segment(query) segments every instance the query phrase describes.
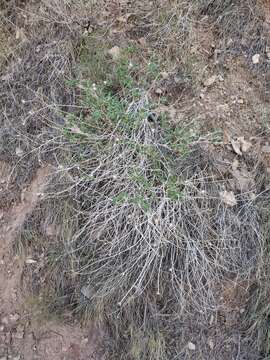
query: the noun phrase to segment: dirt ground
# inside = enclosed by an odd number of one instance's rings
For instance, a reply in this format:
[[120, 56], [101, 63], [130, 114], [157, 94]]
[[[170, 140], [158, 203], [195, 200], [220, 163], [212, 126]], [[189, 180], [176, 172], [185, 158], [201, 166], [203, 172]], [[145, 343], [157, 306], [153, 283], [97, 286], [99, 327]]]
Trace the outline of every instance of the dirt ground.
[[[102, 334], [93, 326], [89, 326], [83, 329], [79, 325], [73, 324], [62, 324], [58, 321], [45, 322], [32, 318], [31, 309], [25, 306], [25, 298], [26, 294], [23, 292], [21, 279], [24, 267], [31, 267], [35, 260], [29, 258], [14, 256], [12, 245], [17, 233], [28, 215], [32, 212], [42, 196], [46, 186], [47, 177], [51, 171], [50, 167], [45, 167], [37, 170], [36, 174], [32, 181], [26, 188], [22, 189], [20, 202], [12, 207], [7, 211], [1, 212], [1, 229], [0, 264], [1, 268], [0, 277], [0, 357], [2, 360], [7, 359], [47, 359], [64, 360], [79, 359], [83, 360], [94, 359], [99, 359], [95, 356], [98, 339]], [[1, 186], [6, 186], [8, 181], [7, 175], [8, 165], [1, 164]]]
[[[25, 269], [29, 270], [39, 260], [23, 253], [17, 254], [14, 250], [14, 241], [25, 222], [39, 204], [48, 185], [50, 175], [54, 170], [50, 161], [43, 160], [33, 169], [26, 180], [16, 188], [11, 180], [15, 165], [4, 159], [0, 161], [0, 191], [11, 193], [15, 190], [16, 196], [12, 195], [0, 210], [0, 360], [48, 360], [102, 360], [99, 350], [100, 342], [104, 335], [103, 331], [90, 323], [82, 325], [68, 314], [62, 319], [47, 320], [36, 316], [28, 303], [27, 287], [22, 280]], [[179, 121], [187, 114], [198, 114], [203, 129], [222, 129], [222, 137], [225, 147], [231, 149], [231, 139], [242, 137], [258, 152], [266, 167], [270, 168], [269, 141], [262, 130], [264, 126], [270, 126], [264, 122], [270, 113], [267, 90], [261, 78], [247, 66], [246, 59], [229, 57], [220, 67], [215, 63], [217, 59], [209, 54], [215, 53], [217, 41], [211, 25], [206, 23], [203, 28], [198, 27], [196, 36], [199, 40], [195, 51], [201, 58], [201, 62], [208, 66], [195, 92], [191, 95], [179, 98], [173, 94], [173, 102], [165, 108]], [[237, 322], [245, 310], [248, 285], [240, 282], [236, 284], [224, 284], [222, 292], [229, 310], [226, 314], [224, 322], [226, 328], [235, 328]], [[105, 26], [111, 15], [119, 18], [112, 26], [113, 36], [128, 36], [131, 30], [129, 23], [123, 20], [126, 7], [119, 11], [119, 4], [109, 4], [102, 20], [97, 20]], [[265, 15], [265, 28], [270, 30], [270, 2], [264, 0]], [[209, 351], [213, 351], [215, 345], [210, 338]], [[223, 360], [231, 357], [225, 350]], [[15, 32], [12, 37], [20, 38], [20, 34]], [[1, 81], [8, 79], [5, 72]], [[244, 360], [236, 355], [235, 359]], [[140, 43], [144, 43], [140, 34]]]

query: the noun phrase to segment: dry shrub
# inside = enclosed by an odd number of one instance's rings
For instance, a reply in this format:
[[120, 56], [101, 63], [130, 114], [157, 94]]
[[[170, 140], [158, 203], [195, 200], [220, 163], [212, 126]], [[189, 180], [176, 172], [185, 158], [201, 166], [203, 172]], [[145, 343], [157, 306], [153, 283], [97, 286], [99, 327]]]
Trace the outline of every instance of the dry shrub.
[[[219, 176], [215, 159], [205, 148], [197, 145], [187, 157], [180, 157], [167, 146], [165, 130], [145, 119], [138, 127], [120, 137], [115, 129], [109, 134], [100, 135], [82, 134], [82, 140], [77, 139], [76, 145], [70, 143], [71, 162], [59, 169], [57, 176], [60, 188], [52, 188], [47, 197], [65, 199], [71, 196], [73, 207], [72, 213], [73, 225], [68, 238], [62, 238], [63, 247], [57, 261], [65, 271], [56, 274], [65, 282], [72, 273], [75, 278], [69, 289], [75, 311], [82, 311], [84, 316], [91, 316], [107, 325], [114, 343], [109, 346], [109, 358], [138, 359], [171, 359], [175, 356], [187, 356], [185, 344], [190, 329], [183, 331], [182, 322], [196, 315], [206, 319], [210, 313], [218, 311], [224, 305], [220, 299], [220, 286], [228, 279], [237, 278], [242, 281], [252, 282], [263, 244], [258, 211], [255, 202], [251, 200], [248, 193], [237, 193], [237, 206], [229, 207], [220, 201], [220, 192], [231, 187], [231, 182], [225, 177]], [[180, 328], [183, 334], [171, 345], [176, 328]]]

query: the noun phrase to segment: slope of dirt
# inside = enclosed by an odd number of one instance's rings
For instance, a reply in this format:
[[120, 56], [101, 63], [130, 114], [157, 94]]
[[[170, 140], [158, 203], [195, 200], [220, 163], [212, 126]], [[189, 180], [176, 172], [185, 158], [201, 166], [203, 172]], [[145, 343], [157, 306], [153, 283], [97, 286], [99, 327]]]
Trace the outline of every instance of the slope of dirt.
[[[71, 360], [75, 359], [79, 360], [98, 359], [95, 357], [97, 338], [99, 332], [94, 327], [82, 330], [80, 326], [75, 324], [66, 325], [62, 325], [58, 322], [41, 322], [31, 318], [31, 309], [25, 306], [25, 299], [22, 293], [21, 282], [22, 273], [25, 266], [31, 266], [32, 259], [15, 256], [12, 247], [16, 236], [28, 215], [32, 213], [43, 195], [51, 168], [48, 166], [39, 169], [30, 184], [21, 191], [21, 202], [12, 207], [8, 211], [2, 212], [0, 228], [0, 321], [0, 359], [25, 359], [29, 360], [40, 359]], [[3, 165], [0, 176], [3, 184], [7, 176], [7, 165]]]

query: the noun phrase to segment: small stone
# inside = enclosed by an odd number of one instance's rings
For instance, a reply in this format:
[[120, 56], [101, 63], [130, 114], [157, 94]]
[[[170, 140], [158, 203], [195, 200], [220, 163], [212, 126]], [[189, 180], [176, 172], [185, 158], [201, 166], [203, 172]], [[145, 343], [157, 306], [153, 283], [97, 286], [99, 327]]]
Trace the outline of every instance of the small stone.
[[260, 54], [256, 54], [252, 56], [252, 60], [253, 64], [258, 64], [260, 61]]
[[16, 155], [20, 157], [22, 157], [24, 153], [22, 149], [19, 147], [17, 147], [15, 151]]
[[196, 345], [194, 343], [190, 342], [188, 342], [187, 346], [189, 350], [193, 351], [196, 350]]
[[205, 98], [205, 95], [202, 91], [199, 96], [202, 100], [203, 99]]
[[156, 90], [155, 88], [155, 93], [158, 95], [162, 95], [163, 93], [162, 89], [158, 88]]
[[270, 145], [267, 145], [263, 146], [261, 150], [262, 150], [262, 152], [266, 153], [270, 153]]

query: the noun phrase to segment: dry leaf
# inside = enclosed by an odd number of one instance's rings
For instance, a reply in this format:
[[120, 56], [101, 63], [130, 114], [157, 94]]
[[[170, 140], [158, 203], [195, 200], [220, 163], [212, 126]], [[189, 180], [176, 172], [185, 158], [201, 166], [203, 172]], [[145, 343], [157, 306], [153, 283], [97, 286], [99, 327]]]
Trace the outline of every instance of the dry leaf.
[[117, 17], [117, 18], [116, 20], [120, 23], [127, 23], [129, 19], [132, 15], [135, 15], [132, 13], [127, 13], [127, 14]]
[[236, 159], [235, 158], [232, 164], [232, 169], [233, 171], [237, 170], [237, 169], [239, 166], [239, 161]]
[[233, 192], [232, 191], [228, 192], [229, 191], [224, 191], [220, 193], [220, 197], [222, 201], [222, 202], [231, 207], [237, 205], [237, 201], [235, 196]]
[[139, 44], [142, 46], [146, 46], [147, 44], [146, 39], [143, 37], [142, 37], [138, 39]]
[[169, 78], [169, 74], [165, 71], [163, 72], [161, 72], [160, 76], [161, 75], [163, 79], [168, 79]]
[[241, 155], [242, 155], [241, 146], [241, 144], [239, 140], [235, 140], [231, 139], [231, 144], [233, 149], [236, 154]]
[[190, 342], [188, 342], [187, 346], [189, 350], [193, 350], [192, 351], [196, 350], [196, 345], [194, 343]]
[[116, 21], [117, 19], [117, 22], [122, 23], [127, 23], [127, 17], [125, 16], [121, 16], [117, 17]]
[[209, 339], [208, 342], [208, 344], [211, 350], [215, 349], [214, 348], [214, 343], [212, 339]]
[[121, 50], [120, 47], [116, 46], [115, 46], [108, 51], [109, 55], [112, 55], [110, 56], [114, 59], [112, 60], [118, 60], [121, 54]]
[[80, 130], [80, 128], [75, 125], [76, 126], [74, 126], [68, 129], [73, 133], [76, 134], [86, 135]]
[[231, 139], [228, 131], [225, 127], [223, 130], [223, 143], [226, 144], [230, 143]]
[[269, 60], [270, 58], [270, 47], [268, 46], [266, 46], [266, 54], [268, 58]]
[[251, 173], [244, 169], [239, 170], [235, 169], [237, 170], [233, 170], [232, 174], [234, 178], [235, 182], [235, 189], [237, 190], [244, 191], [244, 192], [248, 191], [255, 186], [255, 182], [254, 178]]
[[242, 152], [246, 152], [252, 147], [252, 143], [249, 142], [244, 139], [244, 137], [241, 137], [238, 139], [241, 144], [241, 148]]
[[258, 64], [260, 61], [260, 54], [256, 54], [252, 56], [252, 60], [253, 64]]
[[204, 81], [204, 86], [207, 87], [208, 87], [214, 84], [216, 80], [217, 76], [216, 78], [216, 75], [214, 75]]
[[26, 37], [23, 31], [23, 29], [21, 29], [17, 28], [16, 31], [15, 36], [16, 40], [22, 40], [22, 41], [26, 40]]

